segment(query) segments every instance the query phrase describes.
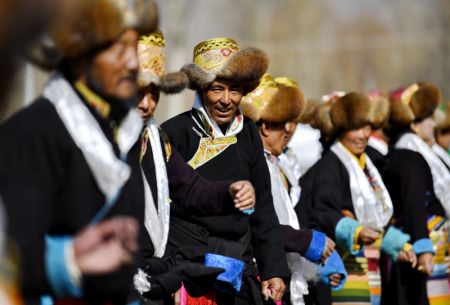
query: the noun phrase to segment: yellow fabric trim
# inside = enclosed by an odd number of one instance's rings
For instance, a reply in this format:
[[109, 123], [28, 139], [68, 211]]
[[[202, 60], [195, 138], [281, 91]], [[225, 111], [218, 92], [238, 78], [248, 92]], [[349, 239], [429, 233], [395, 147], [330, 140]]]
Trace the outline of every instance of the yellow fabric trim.
[[196, 57], [208, 51], [221, 49], [228, 48], [235, 50], [239, 50], [239, 48], [238, 44], [234, 39], [230, 38], [226, 38], [220, 37], [222, 38], [214, 38], [203, 41], [197, 44], [194, 49], [194, 63], [196, 58]]
[[366, 164], [366, 154], [364, 153], [363, 152], [359, 158], [355, 155], [349, 150], [341, 143], [344, 149], [355, 159], [362, 170], [365, 168]]
[[357, 229], [356, 229], [354, 234], [353, 249], [356, 251], [360, 250], [360, 246], [358, 242], [358, 238], [360, 233], [363, 228], [363, 226], [358, 226]]
[[162, 32], [160, 31], [156, 31], [152, 33], [147, 35], [142, 35], [139, 40], [139, 43], [157, 46], [160, 47], [165, 47], [166, 45], [166, 43]]
[[237, 143], [237, 138], [234, 136], [228, 136], [230, 137], [218, 138], [201, 138], [198, 149], [194, 155], [188, 163], [191, 167], [195, 169], [201, 166], [217, 156], [227, 149], [231, 145]]
[[80, 81], [75, 82], [75, 87], [79, 92], [94, 109], [104, 118], [108, 118], [110, 114], [111, 109], [110, 105], [91, 90], [84, 84]]
[[402, 250], [406, 252], [409, 251], [413, 249], [412, 245], [409, 243], [405, 243], [405, 244]]

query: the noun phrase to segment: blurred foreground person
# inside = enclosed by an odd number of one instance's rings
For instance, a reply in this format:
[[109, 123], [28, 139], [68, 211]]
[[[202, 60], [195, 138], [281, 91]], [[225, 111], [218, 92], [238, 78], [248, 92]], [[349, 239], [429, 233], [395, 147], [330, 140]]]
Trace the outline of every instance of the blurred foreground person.
[[169, 251], [175, 256], [188, 261], [199, 261], [211, 266], [225, 266], [226, 271], [215, 283], [215, 288], [202, 298], [196, 298], [186, 295], [189, 304], [263, 304], [263, 299], [280, 301], [285, 289], [284, 278], [289, 277], [289, 272], [279, 230], [279, 226], [270, 189], [270, 175], [264, 157], [262, 144], [256, 125], [243, 115], [239, 108], [242, 97], [256, 87], [268, 66], [268, 59], [261, 50], [254, 48], [240, 49], [235, 40], [227, 38], [214, 38], [199, 43], [194, 50], [193, 63], [184, 66], [182, 70], [189, 76], [190, 86], [196, 93], [193, 109], [178, 115], [162, 124], [162, 128], [168, 135], [173, 145], [180, 153], [184, 159], [204, 177], [213, 181], [227, 179], [239, 180], [247, 179], [253, 183], [256, 195], [256, 204], [253, 212], [236, 210], [226, 215], [215, 216], [211, 215], [200, 216], [185, 212], [176, 201], [171, 206], [171, 223], [168, 246]]
[[141, 138], [141, 167], [145, 178], [144, 185], [146, 199], [145, 224], [148, 234], [142, 246], [142, 258], [141, 269], [135, 277], [136, 288], [143, 296], [147, 304], [171, 304], [172, 293], [176, 304], [180, 297], [179, 289], [182, 282], [191, 295], [199, 296], [207, 292], [212, 286], [215, 279], [225, 269], [208, 267], [197, 263], [178, 264], [169, 257], [163, 257], [169, 232], [170, 199], [180, 203], [191, 213], [202, 214], [218, 214], [231, 212], [235, 209], [243, 209], [253, 208], [255, 201], [254, 189], [248, 181], [240, 181], [236, 182], [226, 181], [209, 182], [202, 177], [184, 161], [178, 152], [173, 148], [164, 132], [158, 128], [153, 115], [159, 101], [160, 92], [169, 93], [175, 93], [184, 89], [188, 82], [187, 76], [182, 72], [165, 74], [165, 41], [163, 35], [159, 30], [150, 34], [141, 36], [138, 46], [139, 65], [138, 84], [140, 96], [140, 101], [137, 107], [145, 124]]
[[144, 216], [144, 196], [139, 164], [139, 149], [138, 141], [142, 126], [139, 114], [133, 108], [138, 102], [135, 83], [138, 64], [136, 48], [139, 34], [152, 31], [156, 24], [156, 8], [153, 1], [82, 0], [64, 2], [65, 7], [52, 27], [28, 54], [37, 65], [56, 71], [47, 84], [42, 95], [30, 106], [9, 119], [0, 129], [0, 189], [8, 216], [8, 233], [17, 244], [21, 254], [20, 268], [22, 293], [27, 304], [49, 304], [53, 298], [58, 304], [127, 304], [132, 288], [132, 276], [135, 271], [134, 253], [138, 250], [138, 231]]
[[[281, 228], [283, 245], [287, 254], [287, 259], [291, 273], [289, 297], [287, 302], [294, 305], [305, 304], [304, 296], [308, 294], [308, 282], [318, 280], [318, 272], [316, 263], [324, 263], [328, 260], [337, 259], [342, 264], [339, 257], [332, 256], [335, 245], [333, 241], [320, 232], [301, 227], [298, 216], [294, 209], [298, 204], [301, 191], [299, 185], [299, 177], [295, 179], [292, 167], [299, 166], [281, 158], [296, 127], [295, 122], [304, 110], [305, 104], [303, 93], [296, 82], [285, 77], [275, 78], [266, 73], [257, 88], [245, 96], [241, 104], [241, 108], [244, 114], [256, 123], [263, 143], [264, 153], [271, 177], [271, 187], [275, 209]], [[338, 273], [343, 270], [335, 270], [331, 273], [341, 277]]]
[[435, 129], [435, 142], [432, 147], [433, 150], [446, 165], [450, 169], [450, 102], [441, 104], [435, 115], [436, 126]]
[[450, 172], [431, 148], [434, 141], [434, 133], [435, 123], [433, 119], [433, 114], [440, 101], [440, 92], [437, 87], [429, 83], [417, 83], [408, 87], [397, 90], [391, 94], [391, 112], [389, 133], [392, 149], [388, 156], [387, 166], [384, 177], [394, 204], [394, 215], [398, 226], [410, 235], [414, 250], [418, 257], [418, 267], [413, 269], [409, 264], [398, 263], [391, 265], [389, 277], [384, 280], [382, 304], [447, 304], [450, 300], [446, 256], [448, 256], [448, 221], [450, 214]]

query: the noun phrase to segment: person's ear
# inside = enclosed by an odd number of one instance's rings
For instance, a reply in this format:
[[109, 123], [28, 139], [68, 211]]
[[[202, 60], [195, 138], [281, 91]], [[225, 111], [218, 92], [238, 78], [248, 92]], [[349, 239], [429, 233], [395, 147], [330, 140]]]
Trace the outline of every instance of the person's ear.
[[260, 129], [260, 133], [262, 137], [268, 137], [269, 133], [269, 129], [267, 123], [265, 122], [261, 122], [259, 129]]

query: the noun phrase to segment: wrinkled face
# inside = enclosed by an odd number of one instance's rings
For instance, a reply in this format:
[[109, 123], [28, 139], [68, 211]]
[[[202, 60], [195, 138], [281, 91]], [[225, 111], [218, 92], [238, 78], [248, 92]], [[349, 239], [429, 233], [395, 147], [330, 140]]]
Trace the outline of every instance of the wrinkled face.
[[155, 111], [160, 97], [160, 92], [159, 88], [152, 83], [148, 86], [139, 92], [140, 100], [139, 104], [138, 104], [137, 108], [140, 114], [144, 121], [146, 121], [152, 117], [153, 117]]
[[356, 129], [352, 130], [344, 131], [339, 138], [340, 142], [351, 152], [356, 156], [360, 156], [365, 150], [368, 143], [369, 138], [372, 132], [372, 129], [370, 125], [364, 125], [363, 127]]
[[139, 35], [134, 29], [127, 29], [114, 43], [98, 53], [94, 56], [90, 68], [90, 75], [92, 79], [105, 95], [115, 98], [125, 100], [136, 94], [136, 79], [138, 68], [137, 46]]
[[289, 139], [288, 135], [291, 127], [289, 123], [279, 123], [277, 124], [273, 123], [269, 123], [263, 122], [260, 128], [260, 134], [262, 139], [263, 145], [265, 150], [269, 151], [272, 155], [277, 156], [281, 155], [287, 146]]
[[222, 80], [217, 80], [212, 83], [210, 87], [202, 93], [202, 101], [205, 108], [211, 117], [219, 126], [229, 124], [237, 110], [243, 96], [243, 86], [230, 81]]
[[431, 145], [434, 143], [434, 128], [436, 127], [436, 123], [432, 117], [429, 117], [417, 123], [412, 123], [412, 128], [421, 139], [428, 144]]

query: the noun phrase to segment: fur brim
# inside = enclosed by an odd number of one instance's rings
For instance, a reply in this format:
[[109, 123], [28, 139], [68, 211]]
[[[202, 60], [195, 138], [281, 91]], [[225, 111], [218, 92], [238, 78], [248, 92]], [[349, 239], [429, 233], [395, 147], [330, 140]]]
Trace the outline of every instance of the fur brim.
[[190, 82], [189, 87], [194, 90], [203, 90], [207, 88], [217, 79], [222, 78], [220, 79], [232, 80], [244, 86], [244, 95], [257, 87], [260, 79], [267, 70], [269, 61], [267, 55], [260, 49], [250, 47], [236, 51], [230, 57], [226, 64], [222, 68], [217, 71], [206, 71], [196, 64], [192, 63], [184, 66], [181, 70], [186, 73]]
[[306, 101], [306, 105], [302, 115], [299, 116], [297, 122], [299, 123], [306, 124], [310, 124], [313, 122], [314, 118], [314, 111], [317, 106], [321, 104], [321, 100], [312, 98]]
[[44, 34], [43, 38], [33, 42], [25, 53], [33, 63], [47, 70], [56, 68], [64, 58], [73, 58], [81, 56], [91, 51], [104, 46], [116, 40], [123, 32], [126, 28], [135, 28], [140, 34], [149, 33], [156, 29], [158, 17], [156, 4], [154, 0], [138, 0], [133, 3], [134, 7], [130, 9], [123, 9], [124, 2], [115, 0], [78, 0], [76, 1], [62, 1], [65, 3], [70, 3], [64, 6], [47, 33]]
[[440, 101], [440, 93], [439, 89], [435, 86], [431, 84], [427, 83], [419, 83], [420, 89], [416, 92], [415, 92], [411, 99], [410, 106], [415, 116], [416, 121], [424, 119], [428, 117], [432, 116]]
[[374, 130], [380, 129], [385, 127], [389, 119], [390, 109], [390, 105], [388, 99], [384, 97], [380, 96], [376, 97], [375, 96], [372, 100], [373, 105], [372, 106], [371, 122]]
[[403, 103], [400, 100], [396, 99], [390, 101], [390, 120], [394, 123], [401, 126], [408, 126], [414, 121], [415, 117], [413, 112], [411, 108], [407, 105]]
[[186, 74], [182, 72], [175, 72], [173, 73], [169, 73], [161, 77], [160, 76], [159, 84], [158, 84], [161, 91], [167, 94], [173, 94], [178, 93], [182, 91], [186, 88], [188, 87], [189, 81], [189, 80]]
[[330, 111], [332, 107], [333, 102], [326, 102], [315, 107], [313, 114], [313, 119], [311, 123], [311, 126], [316, 129], [319, 129], [323, 135], [327, 136], [331, 136], [334, 133], [335, 129], [332, 121], [330, 115]]
[[303, 94], [301, 90], [295, 87], [287, 86], [278, 83], [278, 90], [276, 94], [267, 106], [263, 110], [260, 115], [260, 119], [267, 122], [279, 123], [296, 121], [299, 116], [301, 115], [304, 110], [305, 106], [305, 99]]
[[359, 128], [367, 124], [371, 123], [372, 106], [371, 102], [369, 98], [366, 94], [351, 92], [338, 99], [333, 105], [330, 111], [330, 116], [334, 126], [337, 129], [350, 130]]

